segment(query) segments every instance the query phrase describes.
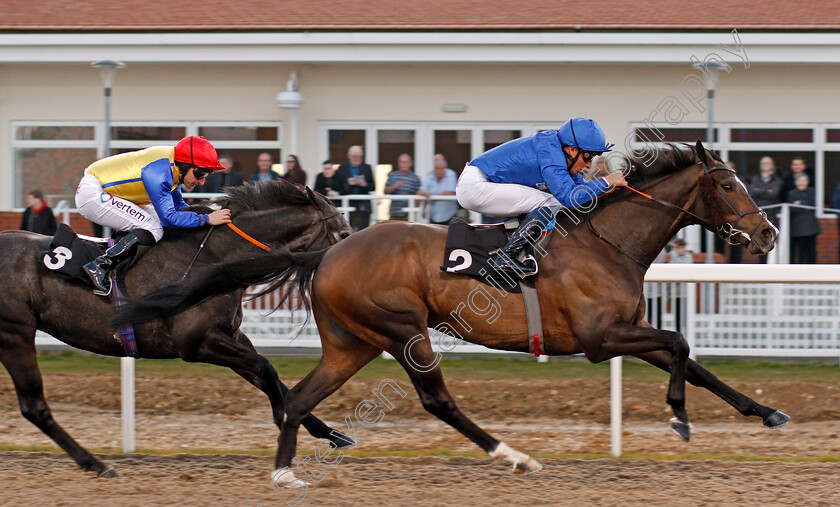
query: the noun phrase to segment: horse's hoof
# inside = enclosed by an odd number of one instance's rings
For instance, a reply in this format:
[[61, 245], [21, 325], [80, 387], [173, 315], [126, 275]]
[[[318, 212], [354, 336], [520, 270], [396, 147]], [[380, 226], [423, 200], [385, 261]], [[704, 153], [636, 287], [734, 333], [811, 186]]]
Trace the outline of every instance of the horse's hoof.
[[328, 440], [334, 444], [336, 449], [348, 448], [356, 446], [357, 442], [352, 438], [336, 430], [332, 430], [329, 436], [328, 435]]
[[490, 452], [491, 457], [505, 461], [512, 464], [514, 474], [529, 474], [538, 472], [542, 469], [542, 465], [538, 462], [529, 456], [513, 449], [501, 442], [494, 451]]
[[272, 487], [275, 491], [280, 492], [284, 489], [295, 487], [300, 487], [307, 488], [310, 484], [296, 477], [293, 471], [288, 466], [280, 469], [275, 470], [272, 475]]
[[528, 457], [525, 461], [515, 464], [513, 470], [514, 474], [521, 475], [526, 475], [538, 472], [542, 470], [542, 465], [538, 462], [532, 458]]
[[776, 428], [782, 426], [790, 421], [790, 416], [776, 409], [774, 412], [765, 418], [763, 422], [765, 426], [772, 428]]
[[102, 472], [97, 476], [100, 478], [116, 478], [121, 476], [115, 468], [111, 467]]
[[686, 442], [690, 441], [690, 431], [691, 427], [690, 423], [683, 422], [675, 417], [670, 419], [670, 424], [672, 431], [682, 438]]

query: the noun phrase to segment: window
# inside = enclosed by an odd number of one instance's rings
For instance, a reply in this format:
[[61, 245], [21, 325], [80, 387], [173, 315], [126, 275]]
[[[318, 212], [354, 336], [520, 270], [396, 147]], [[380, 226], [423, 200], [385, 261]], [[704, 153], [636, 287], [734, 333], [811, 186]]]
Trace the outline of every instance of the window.
[[328, 131], [329, 143], [328, 155], [327, 158], [332, 161], [340, 164], [347, 161], [347, 152], [350, 147], [356, 145], [360, 146], [365, 150], [365, 130], [354, 130], [332, 129]]
[[277, 127], [234, 126], [208, 126], [206, 127], [198, 127], [199, 135], [211, 140], [250, 141], [278, 141], [279, 132]]
[[826, 152], [824, 156], [824, 160], [825, 176], [823, 198], [824, 202], [828, 207], [832, 207], [832, 199], [835, 191], [840, 183], [840, 151], [836, 151], [834, 152]]
[[484, 130], [484, 142], [483, 151], [487, 151], [516, 138], [522, 137], [522, 134], [521, 130]]
[[176, 142], [186, 136], [186, 127], [166, 127], [144, 126], [116, 126], [111, 129], [112, 133], [111, 136], [113, 141], [128, 140], [151, 141], [171, 141]]
[[409, 154], [414, 160], [415, 156], [415, 130], [378, 130], [377, 136], [378, 146], [378, 165], [390, 165], [395, 169], [397, 166], [397, 160], [400, 155], [405, 154]]
[[[679, 143], [683, 142], [692, 144], [699, 140], [707, 143], [707, 130], [704, 128], [659, 128], [655, 129], [647, 128], [636, 128], [635, 141], [645, 143], [651, 143], [668, 142]], [[718, 130], [714, 130], [715, 142], [718, 142]]]
[[[781, 178], [790, 173], [791, 160], [795, 157], [803, 157], [808, 168], [813, 170], [814, 166], [815, 158], [813, 153], [807, 153], [780, 151], [767, 151], [729, 151], [728, 155], [728, 159], [734, 161], [736, 165], [738, 175], [744, 182], [748, 182], [752, 177], [758, 174], [759, 160], [765, 156], [770, 156], [775, 162], [777, 173]], [[817, 183], [811, 180], [811, 185], [813, 186]], [[786, 196], [782, 196], [783, 201]]]
[[743, 142], [794, 143], [808, 143], [813, 142], [813, 129], [782, 129], [760, 128], [733, 128], [730, 132], [730, 138], [732, 143]]
[[[43, 190], [51, 206], [62, 200], [68, 200], [72, 208], [75, 190], [86, 167], [103, 155], [104, 130], [102, 122], [84, 124], [72, 122], [36, 122], [16, 124], [11, 125], [14, 133], [12, 148], [14, 159], [14, 171], [13, 202], [16, 207], [22, 207], [24, 194], [34, 189]], [[282, 148], [280, 124], [275, 122], [233, 123], [147, 122], [124, 123], [120, 122], [112, 126], [111, 154], [125, 153], [157, 145], [173, 145], [186, 135], [203, 135], [210, 139], [219, 154], [233, 155], [235, 168], [247, 179], [255, 169], [257, 156], [264, 151], [270, 153], [275, 162], [281, 162]]]
[[472, 159], [471, 154], [471, 148], [472, 134], [471, 130], [434, 130], [434, 153], [440, 153], [445, 157], [449, 167], [460, 174], [467, 163]]
[[15, 129], [15, 140], [93, 140], [95, 137], [95, 128], [91, 125], [86, 126], [20, 126]]
[[19, 185], [15, 201], [16, 207], [22, 207], [25, 193], [38, 189], [42, 191], [49, 204], [53, 206], [59, 201], [65, 199], [70, 201], [70, 208], [74, 207], [73, 198], [76, 187], [79, 183], [86, 167], [97, 159], [97, 148], [16, 148], [14, 152], [16, 177]]

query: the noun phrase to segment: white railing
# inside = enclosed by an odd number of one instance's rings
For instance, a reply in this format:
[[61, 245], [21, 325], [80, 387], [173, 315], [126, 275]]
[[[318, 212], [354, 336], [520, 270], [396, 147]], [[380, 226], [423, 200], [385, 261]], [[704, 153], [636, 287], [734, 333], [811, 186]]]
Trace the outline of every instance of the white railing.
[[[791, 283], [822, 284], [840, 284], [840, 265], [758, 265], [754, 266], [728, 265], [659, 264], [651, 267], [645, 278], [646, 282], [686, 282], [686, 304], [689, 309], [695, 309], [697, 304], [696, 295], [696, 283], [764, 283], [768, 284]], [[622, 397], [621, 392], [622, 358], [618, 357], [611, 360], [611, 454], [617, 457], [622, 454]], [[697, 331], [692, 325], [686, 329], [685, 336], [690, 345], [697, 343]], [[840, 356], [840, 345], [835, 334], [833, 346], [833, 356]], [[796, 348], [786, 348], [778, 350], [796, 350]], [[765, 349], [773, 352], [777, 349]], [[777, 355], [765, 353], [760, 355]]]

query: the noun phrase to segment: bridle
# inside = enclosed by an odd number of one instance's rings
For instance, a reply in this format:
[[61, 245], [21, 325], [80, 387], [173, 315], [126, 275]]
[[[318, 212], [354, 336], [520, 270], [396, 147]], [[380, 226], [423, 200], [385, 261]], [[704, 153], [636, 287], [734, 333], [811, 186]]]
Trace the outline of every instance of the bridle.
[[[688, 215], [698, 222], [702, 226], [711, 230], [716, 230], [718, 235], [732, 245], [739, 245], [735, 238], [743, 234], [751, 238], [761, 224], [761, 219], [757, 222], [754, 228], [748, 233], [737, 228], [743, 218], [752, 214], [759, 214], [763, 219], [767, 218], [766, 212], [758, 208], [752, 211], [742, 212], [726, 195], [717, 183], [711, 180], [711, 184], [723, 198], [725, 202], [738, 217], [734, 225], [727, 222], [715, 228], [714, 224], [690, 211], [675, 204], [657, 198], [628, 186], [624, 187], [656, 203]], [[702, 182], [704, 178], [711, 178], [712, 173], [719, 171], [730, 171], [734, 176], [735, 172], [732, 168], [723, 165], [710, 168], [702, 161], [698, 163], [705, 173], [701, 177], [701, 197], [707, 210], [712, 209], [711, 196], [702, 191]], [[614, 248], [620, 253], [647, 269], [650, 265], [637, 259], [622, 248], [601, 235], [594, 227], [591, 220], [591, 213], [587, 213], [587, 225], [589, 229], [595, 236]]]

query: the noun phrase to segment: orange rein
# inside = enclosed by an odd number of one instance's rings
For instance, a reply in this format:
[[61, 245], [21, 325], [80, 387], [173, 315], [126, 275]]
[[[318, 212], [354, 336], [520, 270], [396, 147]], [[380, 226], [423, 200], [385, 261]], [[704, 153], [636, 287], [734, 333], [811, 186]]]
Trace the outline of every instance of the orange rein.
[[241, 237], [249, 242], [265, 251], [270, 252], [271, 250], [268, 246], [257, 240], [252, 237], [237, 227], [232, 223], [225, 224], [234, 232]]
[[626, 188], [648, 199], [649, 199], [653, 200], [652, 196], [637, 190], [629, 186], [623, 187]]

